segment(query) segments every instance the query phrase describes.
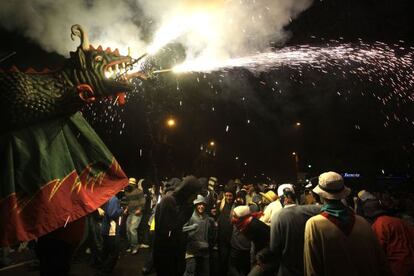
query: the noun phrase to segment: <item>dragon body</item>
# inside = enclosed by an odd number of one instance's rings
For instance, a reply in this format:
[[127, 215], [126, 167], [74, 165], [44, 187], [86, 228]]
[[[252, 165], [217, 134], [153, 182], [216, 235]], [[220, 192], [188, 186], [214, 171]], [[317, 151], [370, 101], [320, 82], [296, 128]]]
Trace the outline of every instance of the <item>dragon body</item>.
[[111, 96], [116, 96], [122, 100], [123, 93], [131, 91], [134, 87], [129, 82], [125, 73], [132, 59], [128, 56], [121, 56], [117, 50], [113, 51], [109, 48], [103, 50], [101, 46], [96, 49], [89, 45], [87, 36], [80, 25], [73, 25], [72, 30], [72, 39], [76, 36], [81, 39], [81, 43], [76, 52], [71, 52], [62, 69], [53, 72], [46, 70], [42, 72], [37, 72], [32, 69], [22, 72], [14, 67], [9, 71], [0, 71], [0, 133], [23, 127], [52, 118], [77, 112], [85, 103], [91, 102], [100, 97]]
[[71, 52], [62, 69], [53, 72], [49, 71], [37, 72], [31, 69], [21, 72], [15, 68], [0, 72], [0, 163], [1, 170], [0, 178], [0, 246], [13, 244], [19, 241], [31, 240], [62, 228], [81, 218], [95, 210], [128, 184], [128, 179], [113, 155], [83, 117], [79, 110], [85, 105], [97, 99], [105, 97], [116, 97], [121, 104], [125, 93], [130, 91], [135, 87], [127, 80], [132, 77], [146, 78], [138, 72], [127, 75], [127, 69], [133, 62], [130, 56], [121, 56], [117, 50], [94, 48], [89, 45], [87, 36], [79, 24], [71, 27], [72, 39], [79, 36], [81, 43], [75, 52]]

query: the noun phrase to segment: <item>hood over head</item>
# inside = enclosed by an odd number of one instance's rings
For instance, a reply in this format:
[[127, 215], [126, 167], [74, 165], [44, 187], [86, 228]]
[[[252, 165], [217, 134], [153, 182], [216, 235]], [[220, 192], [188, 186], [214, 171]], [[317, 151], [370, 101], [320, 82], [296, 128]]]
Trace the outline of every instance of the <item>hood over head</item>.
[[173, 193], [173, 195], [176, 199], [178, 204], [183, 204], [191, 197], [196, 195], [200, 192], [202, 188], [202, 184], [200, 182], [196, 177], [192, 176], [186, 176], [181, 183], [177, 185]]

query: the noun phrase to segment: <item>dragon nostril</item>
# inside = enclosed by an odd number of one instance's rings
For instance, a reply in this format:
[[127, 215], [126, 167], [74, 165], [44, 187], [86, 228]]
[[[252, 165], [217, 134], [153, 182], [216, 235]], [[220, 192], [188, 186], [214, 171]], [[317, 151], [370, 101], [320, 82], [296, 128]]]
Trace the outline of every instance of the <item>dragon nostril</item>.
[[80, 98], [84, 101], [88, 103], [95, 101], [94, 92], [91, 86], [87, 84], [79, 84], [76, 88], [77, 91]]

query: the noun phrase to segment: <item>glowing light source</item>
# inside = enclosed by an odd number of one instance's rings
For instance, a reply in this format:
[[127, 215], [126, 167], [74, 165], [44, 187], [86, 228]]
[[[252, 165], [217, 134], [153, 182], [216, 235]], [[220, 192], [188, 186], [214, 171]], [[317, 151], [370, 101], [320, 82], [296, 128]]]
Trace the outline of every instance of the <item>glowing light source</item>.
[[203, 36], [203, 39], [210, 38], [215, 35], [214, 29], [210, 27], [214, 25], [214, 11], [206, 9], [208, 10], [196, 11], [184, 11], [160, 27], [160, 28], [156, 33], [153, 41], [147, 49], [147, 52], [151, 55], [155, 54], [159, 50], [166, 45], [189, 32], [194, 32], [199, 34]]
[[183, 32], [189, 28], [189, 26], [187, 23], [187, 19], [183, 17], [176, 17], [171, 21], [161, 27], [156, 33], [153, 41], [147, 49], [147, 52], [151, 55], [155, 54], [156, 52], [167, 44], [179, 37]]
[[167, 118], [166, 125], [170, 128], [172, 128], [176, 126], [176, 122], [174, 118], [169, 118], [168, 120]]

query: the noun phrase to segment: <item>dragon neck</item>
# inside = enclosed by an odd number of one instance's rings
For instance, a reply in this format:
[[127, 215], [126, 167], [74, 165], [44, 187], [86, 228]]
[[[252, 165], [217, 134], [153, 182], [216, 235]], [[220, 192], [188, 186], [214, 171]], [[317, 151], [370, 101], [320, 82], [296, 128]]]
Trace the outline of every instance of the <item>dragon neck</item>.
[[97, 90], [101, 91], [105, 89], [102, 87], [102, 83], [99, 78], [100, 78], [97, 74], [90, 70], [74, 68], [75, 67], [70, 67], [66, 69], [63, 69], [60, 73], [61, 78], [65, 83], [67, 85], [75, 87], [80, 84], [88, 84], [94, 89], [92, 90]]

